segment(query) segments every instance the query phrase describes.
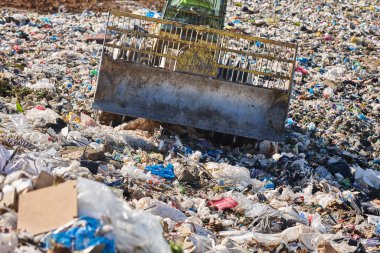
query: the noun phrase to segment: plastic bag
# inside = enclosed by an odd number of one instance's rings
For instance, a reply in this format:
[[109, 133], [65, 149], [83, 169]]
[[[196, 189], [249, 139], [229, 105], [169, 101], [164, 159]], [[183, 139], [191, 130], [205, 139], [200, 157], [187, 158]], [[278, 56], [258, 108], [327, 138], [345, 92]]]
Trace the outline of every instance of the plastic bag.
[[314, 214], [312, 219], [311, 226], [312, 228], [316, 228], [319, 232], [323, 233], [327, 233], [327, 227], [322, 223], [322, 219], [320, 215], [317, 213], [315, 214]]
[[67, 136], [67, 140], [75, 143], [79, 146], [86, 146], [90, 145], [90, 141], [86, 138], [82, 136], [81, 132], [77, 131], [70, 131]]
[[102, 230], [103, 226], [99, 220], [89, 217], [80, 217], [80, 218], [71, 223], [70, 226], [64, 226], [64, 228], [59, 228], [46, 238], [46, 249], [53, 249], [56, 244], [64, 246], [64, 247], [73, 251], [81, 251], [87, 249], [91, 247], [95, 247], [100, 245], [104, 246], [102, 253], [112, 253], [116, 252], [115, 247], [115, 243], [112, 232], [108, 232], [104, 234], [100, 234], [99, 231]]
[[367, 169], [365, 170], [359, 167], [360, 166], [355, 166], [355, 180], [361, 184], [367, 186], [369, 186], [373, 188], [378, 189], [380, 188], [380, 172], [372, 170], [373, 169]]
[[224, 163], [218, 163], [210, 162], [205, 164], [206, 168], [210, 171], [211, 171], [212, 176], [216, 179], [222, 179], [224, 180], [226, 184], [240, 185], [244, 187], [245, 187], [251, 184], [251, 182], [250, 173], [248, 169], [243, 167], [234, 166]]
[[50, 173], [54, 167], [67, 166], [68, 162], [59, 159], [54, 157], [54, 153], [50, 153], [50, 150], [42, 152], [32, 152], [26, 153], [19, 155], [15, 155], [11, 162], [3, 169], [5, 174], [10, 174], [16, 171], [22, 171], [32, 175], [38, 176], [41, 171], [46, 171]]
[[247, 217], [254, 218], [258, 217], [266, 213], [266, 212], [273, 211], [274, 209], [267, 205], [259, 203], [254, 203], [256, 204], [252, 205], [252, 209], [245, 212], [245, 216]]
[[208, 237], [195, 234], [193, 234], [191, 235], [186, 237], [185, 240], [185, 244], [188, 245], [184, 250], [186, 251], [184, 252], [207, 252], [212, 249], [213, 244], [215, 244], [215, 243], [212, 239]]
[[29, 88], [39, 90], [37, 89], [42, 89], [55, 90], [55, 85], [48, 80], [50, 79], [44, 78], [35, 83], [35, 84], [28, 83], [27, 82], [25, 86]]
[[323, 194], [325, 195], [320, 195], [322, 196], [318, 201], [319, 205], [320, 205], [324, 208], [328, 207], [329, 205], [335, 201], [336, 201], [336, 199], [333, 195], [329, 194]]
[[48, 124], [55, 124], [57, 119], [61, 116], [55, 112], [49, 108], [48, 108], [44, 110], [40, 110], [36, 108], [32, 109], [25, 112], [25, 116], [28, 120], [32, 122], [35, 127], [45, 127], [47, 123]]
[[[242, 231], [241, 230], [242, 234], [234, 236], [230, 236], [229, 238], [239, 244], [243, 244], [249, 240], [254, 240], [261, 244], [265, 245], [266, 246], [274, 246], [278, 245], [282, 243], [287, 243], [298, 240], [300, 236], [299, 227], [295, 226], [295, 227], [288, 228], [283, 231], [283, 232], [275, 234], [271, 234], [255, 233]], [[223, 235], [223, 233], [220, 234]]]
[[9, 115], [9, 118], [13, 124], [15, 129], [18, 134], [23, 134], [23, 133], [32, 131], [32, 127], [29, 125], [28, 120], [24, 115], [18, 114], [11, 114], [13, 115]]
[[171, 179], [175, 178], [174, 170], [174, 166], [173, 165], [169, 163], [165, 168], [164, 165], [160, 164], [150, 166], [146, 166], [146, 170], [151, 171], [151, 173], [167, 179]]
[[300, 235], [299, 239], [310, 251], [316, 250], [319, 244], [324, 241], [329, 241], [337, 239], [342, 239], [342, 236], [337, 234], [323, 234], [319, 233], [316, 229], [310, 228], [311, 227], [302, 226], [300, 230]]
[[137, 210], [132, 210], [128, 204], [121, 199], [117, 198], [110, 188], [103, 184], [79, 177], [77, 186], [78, 194], [78, 204], [79, 216], [87, 216], [102, 220], [103, 218], [108, 219], [113, 228], [113, 232], [115, 236], [117, 250], [121, 252], [129, 252], [158, 253], [165, 253], [170, 252], [169, 246], [162, 235], [163, 231], [158, 217], [153, 216], [148, 213]]
[[252, 200], [251, 200], [248, 198], [243, 194], [239, 192], [234, 191], [234, 192], [227, 194], [224, 196], [229, 196], [233, 198], [238, 204], [238, 206], [237, 207], [244, 210], [246, 212], [252, 210], [255, 205]]
[[11, 253], [15, 252], [18, 242], [17, 234], [13, 231], [9, 233], [0, 233], [0, 252], [5, 253]]
[[94, 127], [98, 126], [98, 125], [94, 119], [93, 119], [89, 116], [83, 113], [81, 113], [81, 125], [85, 127]]
[[148, 180], [152, 178], [151, 176], [150, 176], [142, 170], [132, 165], [125, 165], [121, 168], [120, 172], [123, 177], [128, 177], [136, 179], [144, 180]]
[[154, 200], [149, 197], [144, 197], [146, 198], [141, 198], [138, 202], [136, 206], [136, 208], [143, 209], [150, 213], [154, 215], [160, 216], [162, 218], [168, 218], [174, 221], [178, 222], [185, 221], [187, 217], [184, 213], [177, 209], [165, 204], [165, 203], [155, 200]]
[[208, 205], [214, 207], [215, 207], [219, 210], [223, 210], [236, 207], [239, 204], [234, 199], [230, 197], [225, 197], [227, 198], [223, 198], [216, 200], [212, 200], [208, 201]]

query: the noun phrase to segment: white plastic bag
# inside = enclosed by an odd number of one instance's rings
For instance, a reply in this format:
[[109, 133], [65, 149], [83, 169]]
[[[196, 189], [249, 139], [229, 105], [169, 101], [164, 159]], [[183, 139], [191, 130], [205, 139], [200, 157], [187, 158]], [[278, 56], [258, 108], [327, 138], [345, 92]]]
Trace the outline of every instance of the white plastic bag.
[[57, 119], [61, 116], [55, 112], [52, 109], [48, 108], [44, 109], [46, 110], [41, 110], [34, 108], [25, 112], [25, 117], [31, 122], [33, 122], [34, 127], [42, 127], [47, 126], [45, 125], [49, 123], [51, 124], [55, 124]]
[[369, 186], [373, 188], [378, 189], [380, 188], [380, 172], [372, 170], [373, 169], [367, 169], [365, 170], [359, 167], [360, 166], [355, 166], [355, 180], [359, 182], [358, 183], [366, 185], [364, 186]]
[[12, 231], [13, 232], [7, 233], [0, 233], [0, 252], [3, 253], [12, 253], [14, 252], [16, 248], [18, 243], [18, 239], [16, 233]]
[[170, 252], [169, 246], [162, 235], [163, 231], [158, 217], [149, 214], [149, 213], [131, 209], [128, 203], [117, 197], [110, 188], [103, 184], [83, 178], [79, 178], [77, 187], [78, 193], [78, 208], [79, 216], [89, 216], [101, 220], [107, 219], [113, 227], [113, 232], [115, 236], [117, 248], [119, 252], [131, 252], [154, 253], [166, 253]]
[[242, 234], [228, 237], [232, 240], [238, 243], [239, 244], [243, 244], [249, 240], [253, 239], [254, 240], [261, 244], [262, 244], [266, 246], [275, 246], [281, 244], [282, 242], [286, 243], [298, 240], [300, 236], [299, 227], [295, 227], [288, 228], [283, 231], [283, 232], [276, 234], [269, 234], [257, 233], [241, 231], [243, 233]]
[[240, 185], [244, 187], [245, 187], [251, 184], [250, 171], [246, 168], [237, 166], [233, 166], [225, 163], [218, 163], [210, 162], [205, 164], [207, 170], [211, 171], [212, 176], [216, 179], [222, 179], [224, 180], [226, 184]]
[[162, 218], [168, 218], [174, 221], [178, 222], [185, 221], [187, 217], [184, 213], [177, 209], [165, 204], [165, 203], [155, 200], [154, 200], [149, 197], [144, 197], [146, 198], [141, 198], [138, 202], [136, 206], [137, 208], [146, 210], [146, 212], [148, 212], [154, 215], [160, 216]]
[[50, 82], [49, 79], [45, 78], [44, 78], [42, 79], [41, 79], [34, 84], [29, 83], [31, 82], [25, 84], [26, 87], [37, 90], [42, 89], [53, 90], [51, 91], [55, 90], [55, 88], [54, 83]]
[[125, 165], [121, 168], [120, 172], [123, 177], [125, 177], [143, 180], [153, 180], [153, 178], [149, 172], [147, 173], [146, 173], [142, 170], [132, 165]]

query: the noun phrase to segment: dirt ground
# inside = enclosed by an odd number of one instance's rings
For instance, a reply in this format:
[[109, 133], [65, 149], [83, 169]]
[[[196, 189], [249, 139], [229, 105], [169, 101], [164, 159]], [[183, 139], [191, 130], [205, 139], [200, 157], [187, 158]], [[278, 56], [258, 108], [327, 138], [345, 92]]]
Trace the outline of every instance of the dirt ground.
[[137, 4], [155, 10], [161, 10], [166, 0], [139, 0], [135, 1], [131, 0], [0, 0], [0, 7], [8, 7], [20, 9], [29, 9], [34, 10], [40, 12], [44, 12], [53, 13], [61, 11], [80, 12], [86, 9], [94, 11], [107, 11], [111, 9], [128, 10], [128, 6], [132, 4]]

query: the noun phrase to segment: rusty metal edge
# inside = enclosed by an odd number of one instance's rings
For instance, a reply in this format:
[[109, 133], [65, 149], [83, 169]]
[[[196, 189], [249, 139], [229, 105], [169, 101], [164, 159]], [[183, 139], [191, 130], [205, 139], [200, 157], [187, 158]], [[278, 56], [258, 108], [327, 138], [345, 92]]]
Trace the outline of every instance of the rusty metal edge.
[[151, 18], [139, 15], [115, 10], [111, 10], [110, 13], [116, 16], [122, 16], [154, 22], [164, 24], [173, 25], [187, 29], [192, 29], [203, 32], [214, 33], [224, 35], [235, 38], [240, 39], [242, 38], [250, 40], [254, 40], [265, 43], [288, 47], [292, 48], [296, 48], [297, 44], [286, 42], [274, 40], [253, 36], [243, 34], [239, 34], [227, 31], [210, 28], [202, 26], [198, 26], [194, 25], [181, 23], [169, 20], [159, 19], [155, 18]]

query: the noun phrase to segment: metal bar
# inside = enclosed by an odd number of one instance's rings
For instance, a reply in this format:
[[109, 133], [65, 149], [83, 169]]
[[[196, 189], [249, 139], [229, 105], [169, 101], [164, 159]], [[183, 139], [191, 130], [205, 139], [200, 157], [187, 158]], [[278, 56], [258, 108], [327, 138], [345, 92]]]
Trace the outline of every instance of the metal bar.
[[272, 44], [285, 46], [293, 48], [294, 48], [298, 45], [292, 43], [280, 41], [273, 40], [259, 37], [251, 36], [243, 34], [237, 34], [232, 32], [221, 30], [200, 26], [188, 24], [181, 23], [173, 21], [147, 17], [129, 13], [113, 10], [110, 14], [117, 16], [124, 16], [137, 19], [149, 21], [157, 23], [172, 25], [180, 26], [187, 29], [191, 29], [199, 31], [213, 33], [222, 34], [238, 39], [244, 38], [249, 40]]
[[244, 69], [228, 66], [220, 64], [216, 64], [217, 67], [222, 68], [229, 69], [237, 71], [240, 71], [257, 75], [263, 75], [276, 78], [287, 80], [290, 80], [291, 78], [292, 77], [277, 75], [270, 73], [269, 73], [253, 70]]
[[122, 49], [126, 50], [130, 50], [136, 52], [140, 52], [148, 54], [152, 54], [156, 56], [159, 56], [168, 58], [177, 59], [177, 56], [173, 56], [161, 53], [155, 52], [151, 52], [146, 50], [142, 50], [131, 47], [123, 46], [118, 46], [113, 44], [107, 43], [106, 46], [114, 48]]
[[[199, 51], [195, 48], [200, 48], [201, 55], [205, 54], [207, 63], [210, 67], [218, 70], [218, 77], [212, 72], [198, 72], [196, 68], [187, 70], [181, 66], [181, 70], [194, 75], [202, 75], [230, 81], [237, 83], [244, 83], [279, 90], [288, 90], [291, 85], [288, 81], [293, 78], [295, 68], [297, 45], [285, 42], [281, 42], [263, 38], [251, 36], [199, 26], [184, 24], [172, 21], [145, 17], [133, 14], [114, 11], [110, 14], [113, 20], [117, 19], [117, 22], [107, 23], [107, 30], [122, 34], [121, 39], [117, 44], [105, 43], [106, 50], [119, 50], [127, 53], [127, 61], [165, 68], [176, 71], [180, 49], [183, 55], [190, 49], [189, 55], [181, 56], [183, 59]], [[207, 57], [208, 53], [212, 55], [211, 60]], [[128, 26], [124, 26], [127, 20]]]
[[[197, 46], [199, 45], [197, 42], [173, 38], [165, 36], [165, 34], [162, 36], [154, 34], [145, 33], [137, 31], [132, 31], [115, 27], [111, 26], [107, 28], [109, 30], [118, 32], [131, 34], [132, 36], [136, 35], [140, 35], [153, 38], [161, 39], [165, 39], [179, 43], [187, 44], [192, 45], [197, 44]], [[253, 56], [270, 60], [275, 60], [285, 62], [292, 63], [295, 61], [284, 58], [278, 58], [276, 57], [258, 53], [251, 53], [247, 55], [249, 56]], [[241, 51], [229, 48], [223, 47], [217, 47], [219, 46], [213, 44], [209, 44], [209, 47], [214, 50], [222, 50], [231, 52], [236, 53], [241, 53]], [[188, 28], [187, 31], [189, 30]]]
[[[228, 69], [236, 71], [240, 71], [257, 75], [263, 75], [271, 77], [283, 79], [288, 80], [292, 77], [277, 75], [271, 73], [267, 73], [254, 70], [243, 69], [225, 65], [221, 64], [216, 64], [217, 67], [222, 68]], [[113, 44], [107, 43], [106, 46], [127, 50], [130, 50], [136, 52], [140, 52], [148, 54], [151, 53], [150, 51], [142, 50], [131, 47], [123, 46], [118, 46]], [[153, 52], [154, 55], [169, 58], [178, 60], [177, 59], [179, 58], [177, 56], [164, 54], [163, 53], [159, 53]]]
[[[294, 74], [295, 68], [295, 64], [293, 64], [292, 73], [291, 77], [289, 81], [288, 89], [288, 93], [287, 97], [288, 97], [286, 113], [286, 118], [287, 116], [289, 111], [290, 103], [291, 94], [293, 86]], [[297, 45], [294, 52], [294, 56], [293, 58], [295, 62], [296, 60], [296, 59], [298, 51], [298, 43]]]

